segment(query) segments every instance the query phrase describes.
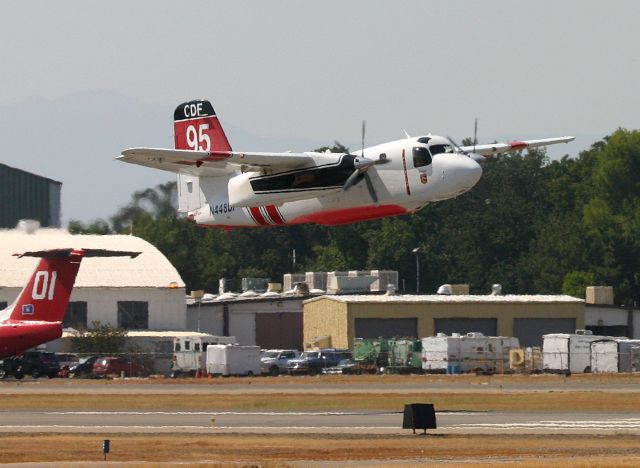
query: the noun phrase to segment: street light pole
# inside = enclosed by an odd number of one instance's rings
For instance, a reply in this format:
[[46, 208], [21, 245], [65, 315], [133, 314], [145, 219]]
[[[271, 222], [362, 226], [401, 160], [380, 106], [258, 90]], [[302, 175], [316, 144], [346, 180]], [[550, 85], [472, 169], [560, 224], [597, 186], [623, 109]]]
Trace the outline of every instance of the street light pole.
[[416, 294], [419, 294], [420, 281], [419, 264], [419, 253], [420, 247], [417, 247], [412, 250], [412, 253], [414, 253], [416, 257]]

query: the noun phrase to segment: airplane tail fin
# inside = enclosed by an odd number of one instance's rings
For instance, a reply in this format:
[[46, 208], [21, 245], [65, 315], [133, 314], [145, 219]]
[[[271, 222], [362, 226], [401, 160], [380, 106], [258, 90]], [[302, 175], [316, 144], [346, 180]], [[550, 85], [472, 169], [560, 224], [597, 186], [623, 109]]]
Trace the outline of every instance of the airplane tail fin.
[[210, 102], [206, 100], [194, 100], [178, 105], [174, 112], [174, 130], [175, 148], [180, 149], [208, 151], [231, 151], [231, 147], [223, 129]]
[[31, 278], [12, 306], [9, 320], [62, 322], [68, 305], [69, 300], [81, 262], [84, 257], [129, 256], [133, 258], [140, 254], [136, 252], [124, 252], [99, 249], [55, 249], [43, 251], [27, 252], [17, 255], [20, 258], [25, 256], [40, 257], [41, 259]]

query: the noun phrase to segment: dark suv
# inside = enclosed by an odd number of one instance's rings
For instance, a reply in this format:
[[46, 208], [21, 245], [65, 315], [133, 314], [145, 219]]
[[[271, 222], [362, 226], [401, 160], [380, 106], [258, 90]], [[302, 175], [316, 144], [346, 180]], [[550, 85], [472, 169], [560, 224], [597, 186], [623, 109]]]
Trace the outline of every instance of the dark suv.
[[25, 375], [31, 375], [34, 379], [45, 375], [50, 378], [56, 377], [60, 369], [59, 363], [55, 354], [50, 352], [27, 351], [22, 355], [4, 359], [0, 373], [3, 377], [12, 375], [17, 379], [21, 379]]
[[350, 359], [352, 355], [351, 351], [346, 349], [322, 349], [315, 351], [309, 351], [303, 352], [300, 358], [290, 360], [287, 366], [287, 371], [290, 375], [297, 374], [305, 374], [314, 375], [322, 373], [323, 369], [337, 365], [343, 359]]

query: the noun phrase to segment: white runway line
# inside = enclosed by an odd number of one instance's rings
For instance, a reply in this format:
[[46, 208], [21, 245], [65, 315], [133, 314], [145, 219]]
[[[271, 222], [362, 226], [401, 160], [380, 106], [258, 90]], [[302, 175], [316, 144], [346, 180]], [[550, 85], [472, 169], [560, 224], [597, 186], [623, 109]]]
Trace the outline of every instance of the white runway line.
[[627, 429], [640, 429], [640, 419], [634, 418], [629, 419], [598, 420], [592, 421], [588, 420], [578, 421], [553, 420], [528, 423], [465, 423], [441, 427], [443, 429], [447, 428], [456, 429], [538, 429], [600, 429], [604, 430]]
[[[209, 411], [205, 412], [191, 411], [175, 412], [153, 411], [53, 411], [42, 413], [49, 415], [195, 415], [218, 416], [230, 415], [233, 416], [253, 415], [260, 416], [357, 416], [403, 414], [403, 411], [384, 412], [386, 411], [374, 412], [244, 412], [240, 411], [214, 412]], [[487, 413], [475, 412], [454, 412], [456, 413], [446, 412], [442, 413], [436, 412], [436, 415], [474, 416]]]

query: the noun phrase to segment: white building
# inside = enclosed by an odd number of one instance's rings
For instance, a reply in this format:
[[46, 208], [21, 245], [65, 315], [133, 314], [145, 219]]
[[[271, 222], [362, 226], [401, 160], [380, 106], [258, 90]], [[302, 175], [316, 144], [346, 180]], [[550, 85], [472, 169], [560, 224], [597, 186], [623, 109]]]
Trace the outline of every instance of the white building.
[[41, 229], [32, 234], [19, 230], [0, 230], [0, 309], [13, 302], [32, 274], [40, 259], [28, 257], [18, 258], [12, 254], [32, 251], [59, 248], [92, 248], [142, 252], [136, 259], [124, 257], [87, 258], [82, 261], [65, 319], [65, 325], [76, 328], [89, 327], [95, 321], [127, 329], [170, 330], [186, 330], [185, 285], [178, 272], [162, 253], [148, 242], [138, 237], [125, 235], [71, 235], [66, 230]]

